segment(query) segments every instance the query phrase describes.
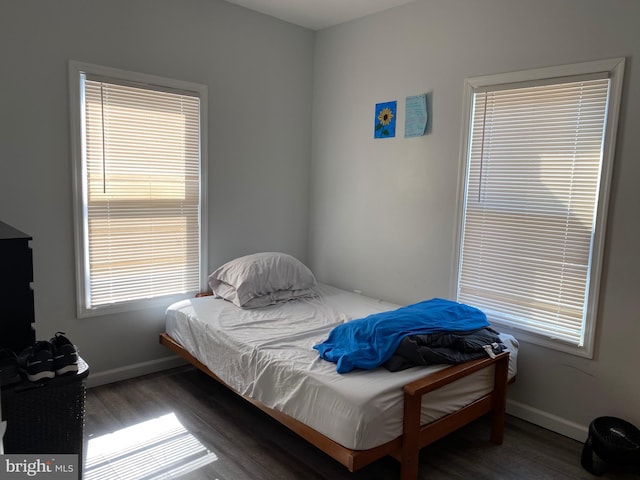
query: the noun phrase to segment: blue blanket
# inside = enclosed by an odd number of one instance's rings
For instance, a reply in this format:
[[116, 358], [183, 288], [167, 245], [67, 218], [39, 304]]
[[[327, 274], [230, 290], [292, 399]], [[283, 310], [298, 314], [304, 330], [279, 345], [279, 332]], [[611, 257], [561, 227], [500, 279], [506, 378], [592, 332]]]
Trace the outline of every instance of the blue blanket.
[[408, 335], [426, 334], [442, 332], [466, 332], [489, 326], [485, 314], [474, 307], [443, 299], [437, 298], [402, 307], [393, 311], [383, 312], [342, 324], [334, 328], [325, 341], [314, 346], [323, 359], [337, 363], [337, 373], [345, 373], [357, 368], [372, 369], [381, 365], [391, 357], [404, 337]]

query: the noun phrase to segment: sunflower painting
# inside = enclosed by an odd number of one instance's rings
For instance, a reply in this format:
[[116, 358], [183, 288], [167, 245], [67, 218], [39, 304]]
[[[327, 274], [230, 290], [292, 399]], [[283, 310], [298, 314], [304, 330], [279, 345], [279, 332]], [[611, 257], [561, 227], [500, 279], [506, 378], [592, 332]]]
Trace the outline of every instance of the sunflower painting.
[[376, 103], [375, 116], [374, 138], [388, 138], [395, 137], [396, 114], [397, 106], [397, 101], [393, 101], [377, 104]]

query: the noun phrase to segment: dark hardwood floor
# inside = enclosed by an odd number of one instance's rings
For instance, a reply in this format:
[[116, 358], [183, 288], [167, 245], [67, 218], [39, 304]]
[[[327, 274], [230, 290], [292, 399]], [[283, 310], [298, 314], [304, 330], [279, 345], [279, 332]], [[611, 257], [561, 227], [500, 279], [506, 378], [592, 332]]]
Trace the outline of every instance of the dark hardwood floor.
[[[89, 441], [84, 478], [106, 480], [130, 479], [141, 480], [164, 479], [243, 480], [248, 479], [280, 480], [293, 479], [376, 480], [399, 478], [399, 464], [391, 458], [385, 458], [355, 473], [350, 473], [342, 466], [295, 435], [265, 414], [192, 367], [182, 367], [163, 372], [89, 389], [87, 393], [85, 433]], [[595, 479], [580, 467], [581, 444], [508, 415], [504, 444], [498, 447], [488, 441], [488, 420], [483, 418], [421, 451], [420, 479], [436, 480], [447, 479], [515, 479], [519, 480], [548, 479]], [[605, 474], [604, 479], [639, 479], [637, 475], [618, 472]]]

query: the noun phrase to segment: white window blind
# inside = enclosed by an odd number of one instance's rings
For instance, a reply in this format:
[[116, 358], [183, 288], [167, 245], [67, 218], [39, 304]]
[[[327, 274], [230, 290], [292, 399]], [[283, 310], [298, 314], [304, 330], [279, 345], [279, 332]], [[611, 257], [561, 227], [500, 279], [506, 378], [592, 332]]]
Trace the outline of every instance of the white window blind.
[[192, 92], [172, 91], [166, 88], [138, 86], [87, 75], [81, 75], [83, 143], [84, 300], [88, 309], [125, 302], [199, 290], [201, 257], [200, 184], [200, 97]]
[[575, 347], [584, 348], [587, 327], [595, 312], [589, 311], [589, 296], [593, 275], [594, 232], [603, 228], [598, 215], [603, 165], [603, 154], [609, 102], [610, 80], [607, 75], [591, 75], [580, 78], [556, 79], [524, 84], [484, 86], [473, 91], [467, 156], [467, 166], [457, 289], [457, 300], [481, 308], [491, 320]]

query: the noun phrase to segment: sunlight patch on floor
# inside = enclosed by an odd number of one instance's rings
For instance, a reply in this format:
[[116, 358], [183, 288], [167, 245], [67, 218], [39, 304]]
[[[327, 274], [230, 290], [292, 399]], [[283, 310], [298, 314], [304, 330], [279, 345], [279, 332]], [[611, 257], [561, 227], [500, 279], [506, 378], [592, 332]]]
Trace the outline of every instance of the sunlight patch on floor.
[[170, 413], [102, 436], [89, 439], [83, 478], [87, 480], [144, 480], [177, 478], [217, 460], [217, 456], [201, 444], [180, 422], [174, 413]]

